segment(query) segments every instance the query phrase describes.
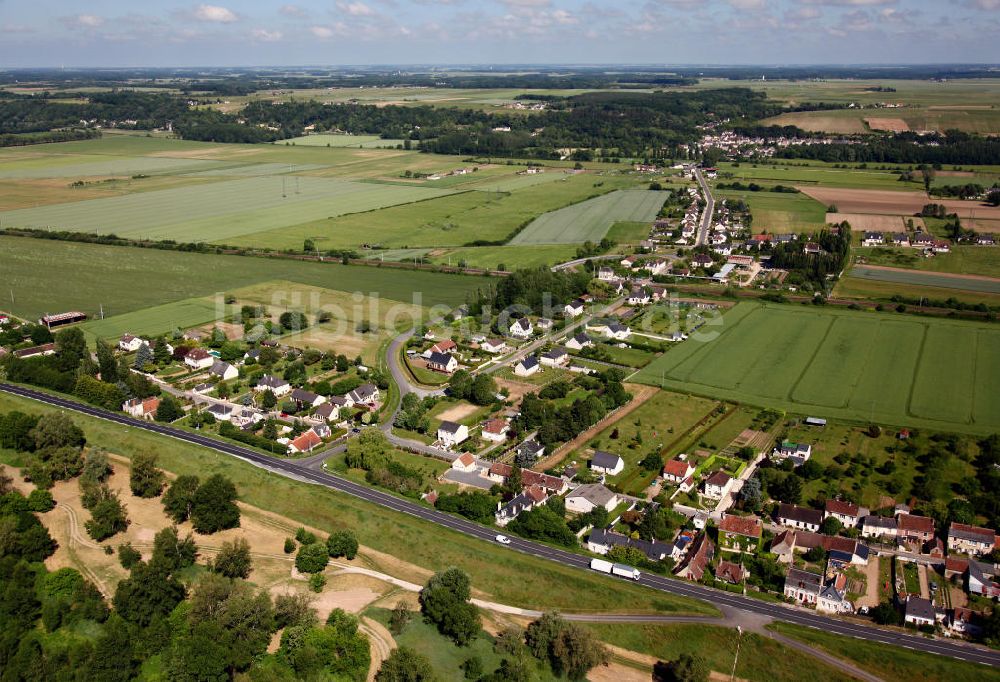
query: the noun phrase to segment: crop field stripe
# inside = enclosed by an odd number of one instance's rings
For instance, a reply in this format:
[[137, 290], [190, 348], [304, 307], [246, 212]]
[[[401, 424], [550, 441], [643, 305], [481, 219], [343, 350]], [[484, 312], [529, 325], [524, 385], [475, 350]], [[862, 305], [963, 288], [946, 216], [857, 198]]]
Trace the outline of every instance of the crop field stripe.
[[[222, 319], [217, 300], [212, 297], [199, 297], [164, 304], [122, 314], [116, 315], [113, 309], [106, 310], [107, 318], [89, 321], [82, 326], [86, 334], [107, 339], [114, 339], [126, 333], [141, 335], [155, 335], [178, 329], [184, 329]], [[222, 306], [223, 312], [227, 308]]]
[[620, 190], [546, 213], [535, 219], [511, 241], [510, 245], [568, 243], [581, 243], [585, 241], [598, 241], [605, 236], [613, 223], [621, 221], [653, 221], [666, 199], [666, 193], [646, 190]]
[[[971, 422], [972, 402], [972, 388], [974, 384], [977, 331], [968, 329], [946, 330], [939, 327], [929, 327], [927, 333], [926, 340], [914, 384], [914, 391], [910, 406], [910, 413], [918, 417], [933, 418], [966, 423]], [[950, 362], [954, 358], [963, 358], [966, 362]]]
[[166, 238], [182, 241], [213, 241], [272, 228], [278, 225], [404, 203], [420, 198], [448, 194], [448, 190], [404, 189], [329, 179], [306, 177], [294, 178], [254, 177], [208, 184], [196, 187], [186, 187], [5, 212], [1, 216], [5, 225], [115, 234], [130, 237]]

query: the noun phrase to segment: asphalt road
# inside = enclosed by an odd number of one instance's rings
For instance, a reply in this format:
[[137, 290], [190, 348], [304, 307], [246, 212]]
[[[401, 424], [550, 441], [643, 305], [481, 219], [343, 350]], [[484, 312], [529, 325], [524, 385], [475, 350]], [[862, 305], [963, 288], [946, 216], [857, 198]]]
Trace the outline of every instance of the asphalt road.
[[695, 168], [695, 175], [705, 197], [706, 203], [702, 224], [699, 230], [696, 240], [696, 245], [701, 245], [706, 244], [713, 214], [714, 214], [714, 199], [708, 186], [700, 170], [701, 169]]
[[[199, 445], [230, 455], [264, 469], [295, 479], [324, 486], [397, 512], [410, 515], [484, 541], [493, 542], [497, 531], [394, 496], [388, 493], [323, 472], [305, 468], [298, 461], [277, 459], [233, 444], [216, 440], [159, 423], [136, 420], [124, 414], [111, 412], [31, 389], [0, 382], [0, 391], [39, 401], [54, 406]], [[647, 573], [642, 575], [639, 583], [655, 590], [702, 600], [723, 607], [745, 611], [833, 633], [881, 643], [891, 644], [972, 662], [1000, 667], [1000, 652], [962, 643], [886, 630], [848, 620], [824, 616], [810, 610], [762, 601], [709, 588], [696, 584]], [[583, 570], [590, 570], [587, 557], [512, 536], [510, 549]]]

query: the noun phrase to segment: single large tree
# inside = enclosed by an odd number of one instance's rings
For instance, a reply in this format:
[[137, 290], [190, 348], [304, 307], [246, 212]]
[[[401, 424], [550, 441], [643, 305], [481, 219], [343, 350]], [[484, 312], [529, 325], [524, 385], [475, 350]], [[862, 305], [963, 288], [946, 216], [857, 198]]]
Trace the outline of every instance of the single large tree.
[[199, 486], [199, 480], [197, 476], [191, 475], [182, 475], [173, 481], [162, 499], [165, 513], [176, 523], [182, 523], [188, 520], [194, 505], [195, 494]]
[[407, 647], [400, 647], [393, 650], [383, 663], [376, 675], [376, 682], [434, 682], [436, 678], [430, 661], [419, 653]]
[[240, 526], [240, 511], [235, 502], [237, 498], [237, 492], [235, 487], [229, 479], [219, 474], [214, 474], [198, 487], [193, 497], [191, 511], [191, 518], [194, 529], [200, 533], [210, 534], [219, 531]]
[[478, 633], [481, 627], [480, 617], [477, 607], [470, 603], [471, 587], [469, 576], [458, 568], [450, 568], [433, 576], [421, 591], [419, 598], [422, 610], [426, 618], [437, 626], [440, 633], [452, 639], [460, 646], [468, 645]]
[[165, 478], [164, 472], [156, 467], [157, 457], [154, 453], [139, 452], [131, 459], [130, 487], [133, 495], [143, 498], [151, 498], [159, 496], [164, 486]]
[[215, 560], [208, 567], [214, 572], [230, 578], [248, 578], [252, 570], [252, 559], [249, 545], [244, 538], [238, 538], [231, 542], [224, 542]]

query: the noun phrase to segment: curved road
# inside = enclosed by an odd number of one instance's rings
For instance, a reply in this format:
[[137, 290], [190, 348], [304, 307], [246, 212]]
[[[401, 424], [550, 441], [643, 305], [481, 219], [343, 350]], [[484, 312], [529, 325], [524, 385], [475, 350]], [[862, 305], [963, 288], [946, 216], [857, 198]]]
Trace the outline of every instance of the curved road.
[[[219, 441], [163, 424], [137, 420], [120, 413], [115, 413], [24, 387], [0, 383], [0, 391], [35, 400], [54, 406], [199, 445], [230, 455], [264, 469], [295, 479], [324, 486], [398, 512], [410, 515], [484, 541], [493, 542], [497, 531], [469, 521], [324, 472], [304, 468], [298, 461], [276, 459], [234, 444]], [[928, 652], [986, 665], [1000, 666], [1000, 652], [967, 644], [886, 630], [855, 622], [821, 615], [815, 612], [786, 605], [763, 601], [649, 573], [643, 575], [638, 583], [656, 590], [702, 600], [720, 606], [754, 613], [836, 634]], [[589, 559], [585, 556], [512, 536], [510, 549], [583, 570], [589, 570]]]

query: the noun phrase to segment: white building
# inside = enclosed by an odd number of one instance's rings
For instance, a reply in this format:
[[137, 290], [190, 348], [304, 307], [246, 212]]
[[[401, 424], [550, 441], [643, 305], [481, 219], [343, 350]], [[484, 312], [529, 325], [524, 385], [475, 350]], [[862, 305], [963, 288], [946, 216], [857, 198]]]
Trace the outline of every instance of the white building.
[[446, 448], [457, 446], [469, 438], [469, 431], [466, 425], [448, 421], [443, 421], [437, 431], [437, 439]]

